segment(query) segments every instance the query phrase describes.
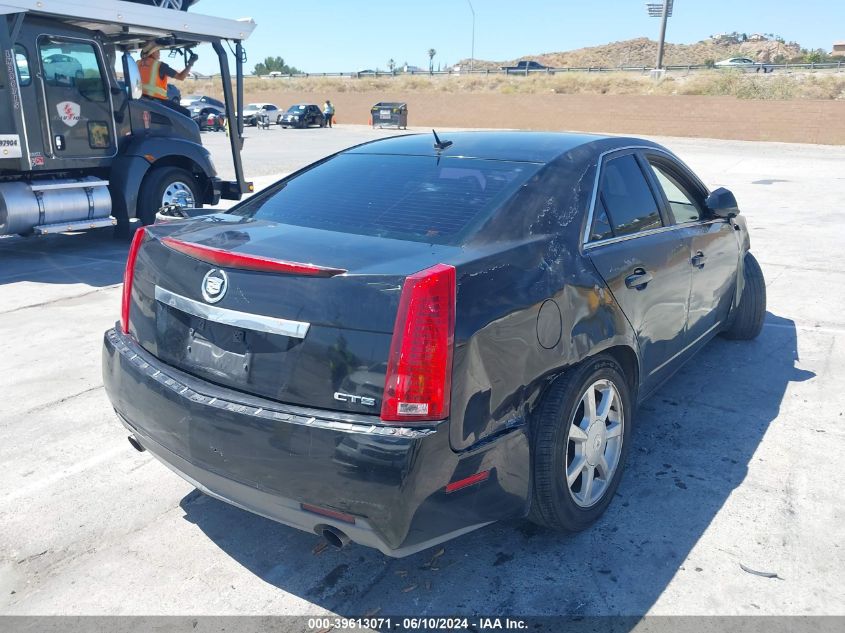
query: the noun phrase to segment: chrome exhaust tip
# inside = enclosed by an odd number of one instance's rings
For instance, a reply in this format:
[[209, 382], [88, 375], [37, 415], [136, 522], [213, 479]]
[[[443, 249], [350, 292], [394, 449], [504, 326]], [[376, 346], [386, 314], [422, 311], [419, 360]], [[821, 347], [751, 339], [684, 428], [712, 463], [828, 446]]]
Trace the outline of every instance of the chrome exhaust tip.
[[350, 540], [348, 536], [342, 531], [330, 526], [325, 526], [322, 531], [322, 535], [328, 544], [339, 550], [349, 544]]
[[129, 435], [127, 439], [133, 448], [139, 452], [143, 452], [146, 450], [137, 439], [134, 435]]

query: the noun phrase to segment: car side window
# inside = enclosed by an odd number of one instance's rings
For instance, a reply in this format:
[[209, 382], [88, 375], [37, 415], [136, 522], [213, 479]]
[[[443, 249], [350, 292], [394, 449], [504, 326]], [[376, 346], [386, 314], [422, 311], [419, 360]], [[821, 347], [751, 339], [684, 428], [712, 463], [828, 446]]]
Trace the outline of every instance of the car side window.
[[602, 229], [599, 223], [603, 212], [614, 236], [622, 236], [662, 227], [662, 222], [656, 201], [634, 154], [628, 154], [608, 160], [603, 167], [592, 233], [602, 234]]
[[659, 184], [665, 195], [676, 223], [680, 224], [690, 222], [697, 222], [704, 218], [703, 210], [700, 204], [696, 201], [696, 197], [685, 184], [681, 183], [681, 178], [659, 162], [649, 159], [649, 163]]

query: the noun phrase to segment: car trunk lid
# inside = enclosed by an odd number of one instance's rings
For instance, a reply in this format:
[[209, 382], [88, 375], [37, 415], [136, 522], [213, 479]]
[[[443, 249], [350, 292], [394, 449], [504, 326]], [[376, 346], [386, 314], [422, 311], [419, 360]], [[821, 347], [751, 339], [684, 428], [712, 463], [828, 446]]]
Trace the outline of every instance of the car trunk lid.
[[165, 363], [211, 382], [286, 403], [358, 413], [379, 414], [386, 370], [401, 291], [407, 276], [447, 259], [457, 248], [335, 232], [220, 216], [152, 228], [137, 257], [131, 294], [130, 331], [144, 348]]

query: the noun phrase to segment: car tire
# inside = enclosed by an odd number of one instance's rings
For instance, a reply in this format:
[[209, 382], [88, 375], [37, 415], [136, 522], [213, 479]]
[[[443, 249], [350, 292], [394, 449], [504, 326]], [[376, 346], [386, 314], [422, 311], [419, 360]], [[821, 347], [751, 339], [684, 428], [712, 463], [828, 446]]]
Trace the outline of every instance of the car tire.
[[[602, 515], [612, 500], [621, 478], [631, 437], [633, 406], [629, 385], [619, 364], [609, 356], [600, 355], [572, 369], [554, 381], [543, 399], [532, 425], [532, 494], [529, 518], [532, 522], [561, 531], [574, 532], [586, 529]], [[592, 422], [587, 421], [586, 406], [591, 392], [596, 412]]]
[[194, 176], [187, 170], [173, 166], [167, 167], [153, 168], [145, 177], [139, 195], [136, 215], [143, 225], [154, 224], [156, 215], [167, 199], [189, 198], [189, 202], [183, 206], [187, 208], [198, 208], [202, 207], [199, 186]]
[[756, 338], [761, 332], [765, 318], [766, 306], [766, 289], [764, 275], [756, 258], [748, 251], [744, 257], [743, 275], [744, 279], [744, 286], [739, 304], [732, 313], [730, 323], [723, 333], [726, 338], [734, 340], [750, 340]]

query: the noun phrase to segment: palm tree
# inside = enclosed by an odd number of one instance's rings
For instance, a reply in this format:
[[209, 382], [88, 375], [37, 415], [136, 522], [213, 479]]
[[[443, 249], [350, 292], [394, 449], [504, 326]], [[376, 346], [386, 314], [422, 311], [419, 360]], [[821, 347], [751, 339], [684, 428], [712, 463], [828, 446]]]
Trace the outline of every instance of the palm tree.
[[392, 58], [388, 60], [388, 66], [391, 73], [393, 72], [395, 67], [395, 62]]
[[433, 72], [433, 58], [436, 54], [437, 52], [435, 49], [431, 48], [427, 52], [430, 59], [429, 70], [430, 68], [430, 73]]

